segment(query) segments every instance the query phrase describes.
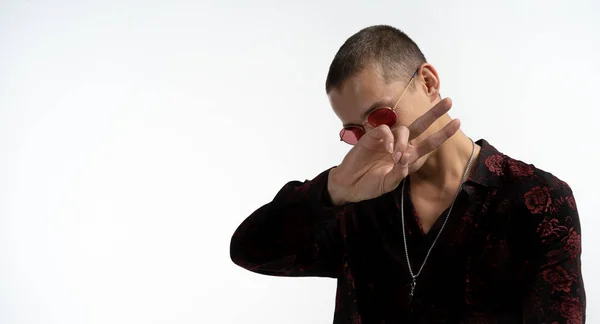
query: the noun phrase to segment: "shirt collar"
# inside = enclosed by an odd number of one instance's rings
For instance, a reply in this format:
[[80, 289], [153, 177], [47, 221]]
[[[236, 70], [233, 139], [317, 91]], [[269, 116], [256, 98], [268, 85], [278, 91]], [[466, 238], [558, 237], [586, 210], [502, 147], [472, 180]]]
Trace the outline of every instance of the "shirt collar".
[[473, 173], [472, 171], [465, 184], [473, 184], [486, 187], [499, 187], [501, 183], [506, 156], [500, 152], [493, 146], [484, 139], [481, 139], [476, 142], [481, 148], [478, 158], [475, 163]]

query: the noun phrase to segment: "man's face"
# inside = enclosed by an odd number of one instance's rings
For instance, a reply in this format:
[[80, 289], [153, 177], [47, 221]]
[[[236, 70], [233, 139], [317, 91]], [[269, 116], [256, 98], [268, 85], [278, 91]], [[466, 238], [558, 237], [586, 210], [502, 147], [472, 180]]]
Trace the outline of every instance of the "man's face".
[[[393, 108], [398, 101], [395, 111], [398, 117], [396, 124], [391, 128], [393, 129], [399, 126], [408, 126], [433, 106], [435, 101], [418, 75], [413, 80], [414, 87], [411, 87], [402, 95], [407, 86], [410, 80], [399, 80], [387, 84], [375, 68], [367, 68], [343, 84], [341, 88], [331, 90], [328, 95], [333, 110], [344, 125], [363, 125], [367, 119], [368, 113], [377, 108], [386, 107]], [[426, 138], [435, 127], [431, 127], [415, 140], [419, 142], [422, 138]], [[366, 123], [364, 126], [366, 133], [374, 127]], [[401, 95], [402, 99], [398, 102]]]

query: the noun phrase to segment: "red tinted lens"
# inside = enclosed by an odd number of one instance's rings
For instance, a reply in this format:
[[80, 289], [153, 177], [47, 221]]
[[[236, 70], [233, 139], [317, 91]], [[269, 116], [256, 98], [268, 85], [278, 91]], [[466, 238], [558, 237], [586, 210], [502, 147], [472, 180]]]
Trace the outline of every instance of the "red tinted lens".
[[371, 126], [376, 127], [384, 124], [391, 127], [396, 123], [397, 119], [395, 112], [388, 108], [379, 108], [370, 113], [367, 119], [368, 122]]
[[351, 145], [355, 145], [360, 139], [364, 134], [364, 130], [362, 128], [354, 126], [350, 126], [352, 127], [348, 127], [341, 130], [340, 135], [341, 140]]

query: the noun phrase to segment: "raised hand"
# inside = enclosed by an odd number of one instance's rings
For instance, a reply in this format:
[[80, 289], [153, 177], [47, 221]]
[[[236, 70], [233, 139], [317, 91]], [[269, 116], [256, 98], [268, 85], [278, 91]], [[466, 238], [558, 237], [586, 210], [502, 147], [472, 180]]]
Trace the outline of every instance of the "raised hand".
[[454, 119], [446, 125], [439, 131], [414, 145], [412, 141], [426, 130], [440, 117], [450, 110], [453, 102], [447, 97], [417, 119], [409, 127], [399, 126], [392, 129], [386, 125], [381, 125], [367, 132], [345, 157], [341, 164], [330, 171], [328, 182], [328, 188], [330, 196], [334, 205], [338, 205], [376, 198], [395, 189], [408, 174], [415, 171], [411, 166], [421, 157], [436, 149], [457, 132], [460, 126], [460, 120]]

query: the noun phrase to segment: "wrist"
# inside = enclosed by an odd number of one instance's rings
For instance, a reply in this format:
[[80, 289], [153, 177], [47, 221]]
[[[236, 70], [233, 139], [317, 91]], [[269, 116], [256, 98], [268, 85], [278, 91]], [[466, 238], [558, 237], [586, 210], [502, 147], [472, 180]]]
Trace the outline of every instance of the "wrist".
[[340, 206], [345, 204], [349, 202], [344, 198], [342, 192], [341, 187], [336, 180], [336, 168], [332, 168], [328, 175], [327, 188], [328, 192], [332, 205], [336, 206]]

